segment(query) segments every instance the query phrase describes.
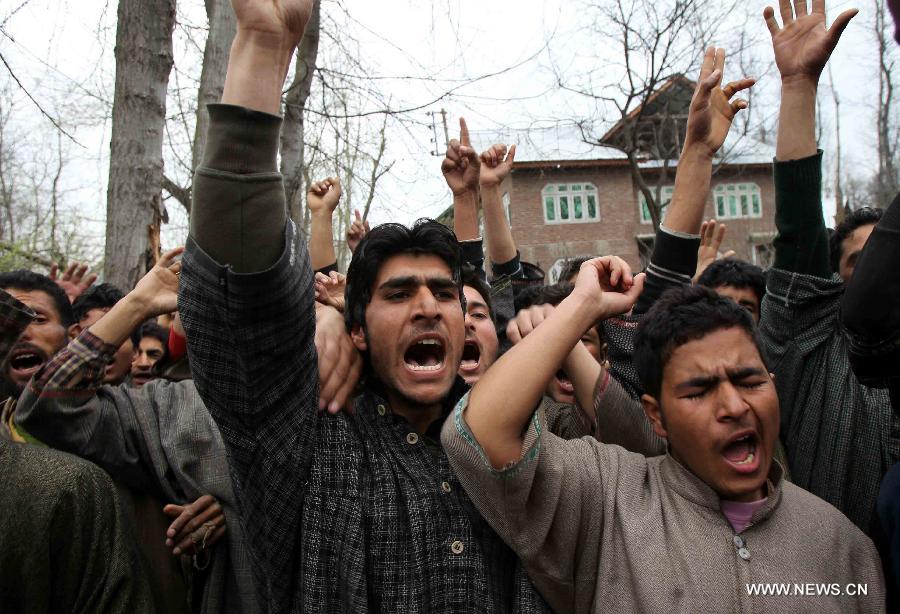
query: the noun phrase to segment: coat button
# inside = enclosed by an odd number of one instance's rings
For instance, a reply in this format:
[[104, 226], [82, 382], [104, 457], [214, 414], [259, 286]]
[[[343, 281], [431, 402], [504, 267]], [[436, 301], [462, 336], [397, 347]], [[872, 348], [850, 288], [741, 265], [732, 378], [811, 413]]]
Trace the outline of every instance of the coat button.
[[450, 484], [446, 481], [443, 481], [441, 485], [442, 490], [446, 493], [450, 493], [452, 489]]
[[419, 437], [417, 433], [412, 432], [407, 435], [406, 439], [409, 445], [414, 445], [419, 442]]
[[738, 535], [733, 536], [733, 542], [735, 546], [735, 547], [739, 549], [744, 547], [744, 542], [742, 538]]
[[384, 416], [386, 412], [386, 409], [384, 405], [380, 404], [379, 404], [376, 409], [378, 414], [381, 416]]
[[454, 554], [458, 555], [462, 553], [464, 549], [464, 545], [461, 541], [457, 540], [451, 544], [451, 550]]
[[745, 561], [749, 561], [751, 557], [750, 551], [745, 547], [741, 547], [738, 551], [738, 555]]

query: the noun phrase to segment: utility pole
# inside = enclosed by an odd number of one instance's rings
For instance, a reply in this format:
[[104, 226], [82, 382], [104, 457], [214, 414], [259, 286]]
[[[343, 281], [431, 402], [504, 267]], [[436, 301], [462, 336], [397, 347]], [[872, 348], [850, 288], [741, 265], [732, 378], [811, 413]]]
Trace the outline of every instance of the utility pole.
[[[442, 108], [439, 112], [431, 111], [427, 113], [431, 118], [432, 129], [433, 135], [431, 141], [435, 144], [435, 148], [429, 153], [436, 157], [444, 157], [446, 149], [449, 145], [449, 134], [447, 122], [447, 111]], [[441, 148], [438, 141], [437, 122], [437, 116], [440, 115], [443, 126], [444, 135], [445, 139], [443, 148]]]

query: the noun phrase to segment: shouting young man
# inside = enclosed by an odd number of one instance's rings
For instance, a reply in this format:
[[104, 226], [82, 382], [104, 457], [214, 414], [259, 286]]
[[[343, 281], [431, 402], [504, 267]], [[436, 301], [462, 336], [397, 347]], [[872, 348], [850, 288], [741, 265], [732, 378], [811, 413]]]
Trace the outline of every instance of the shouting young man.
[[645, 391], [641, 401], [657, 435], [668, 440], [668, 454], [650, 458], [590, 439], [564, 441], [544, 431], [544, 411], [533, 412], [542, 392], [540, 382], [557, 368], [591, 322], [630, 309], [637, 293], [626, 264], [611, 256], [585, 263], [572, 293], [541, 326], [499, 360], [464, 399], [444, 426], [442, 438], [453, 466], [478, 509], [522, 559], [532, 579], [556, 612], [641, 611], [721, 612], [806, 610], [811, 602], [802, 590], [778, 594], [756, 593], [768, 584], [827, 586], [829, 592], [815, 598], [815, 609], [822, 612], [884, 611], [881, 568], [871, 541], [834, 507], [784, 480], [781, 467], [772, 457], [779, 431], [779, 408], [774, 383], [762, 359], [752, 320], [747, 310], [703, 287], [675, 288], [662, 296], [643, 319], [635, 339], [635, 363]]
[[[433, 221], [420, 221], [411, 228], [391, 223], [371, 230], [358, 245], [347, 273], [344, 314], [314, 301], [314, 284], [309, 252], [285, 214], [283, 182], [276, 170], [281, 90], [293, 54], [314, 4], [311, 0], [233, 0], [238, 23], [221, 105], [210, 105], [209, 141], [195, 180], [191, 235], [186, 249], [179, 300], [196, 387], [221, 430], [264, 609], [273, 612], [544, 612], [547, 608], [522, 571], [515, 555], [474, 511], [439, 445], [439, 424], [466, 390], [458, 375], [465, 338], [459, 247], [451, 230]], [[365, 357], [365, 381], [351, 411], [341, 413], [361, 367], [360, 351]]]

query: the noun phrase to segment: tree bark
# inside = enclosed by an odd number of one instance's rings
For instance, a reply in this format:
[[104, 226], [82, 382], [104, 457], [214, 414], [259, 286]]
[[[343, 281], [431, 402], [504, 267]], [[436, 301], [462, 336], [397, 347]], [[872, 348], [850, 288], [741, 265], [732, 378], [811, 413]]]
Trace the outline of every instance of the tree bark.
[[300, 44], [296, 62], [295, 75], [284, 102], [284, 120], [281, 137], [281, 171], [284, 177], [285, 188], [290, 217], [299, 227], [305, 229], [303, 225], [302, 204], [304, 193], [303, 168], [305, 163], [304, 132], [304, 110], [310, 94], [317, 59], [320, 35], [320, 0], [315, 0], [309, 21]]
[[[205, 4], [209, 25], [209, 33], [205, 44], [200, 82], [198, 93], [195, 134], [192, 155], [192, 168], [196, 169], [200, 164], [206, 143], [206, 136], [209, 120], [207, 109], [208, 104], [218, 102], [222, 96], [229, 54], [236, 30], [236, 19], [229, 0], [206, 0]], [[183, 202], [177, 195], [173, 194], [186, 208], [190, 214], [190, 193], [188, 188], [187, 193], [187, 202]]]
[[877, 192], [874, 197], [876, 206], [885, 207], [889, 204], [898, 190], [898, 174], [894, 162], [894, 157], [897, 147], [897, 132], [893, 104], [894, 90], [893, 75], [894, 63], [890, 57], [893, 42], [889, 40], [890, 24], [884, 2], [879, 0], [875, 6], [875, 31], [878, 48], [879, 72], [879, 95], [877, 115], [878, 170], [875, 184]]
[[150, 248], [148, 229], [160, 223], [163, 217], [161, 192], [163, 176], [162, 152], [164, 131], [167, 85], [173, 62], [172, 34], [175, 20], [175, 0], [119, 0], [115, 54], [116, 75], [113, 105], [104, 266], [104, 279], [128, 291], [147, 270], [153, 259]]

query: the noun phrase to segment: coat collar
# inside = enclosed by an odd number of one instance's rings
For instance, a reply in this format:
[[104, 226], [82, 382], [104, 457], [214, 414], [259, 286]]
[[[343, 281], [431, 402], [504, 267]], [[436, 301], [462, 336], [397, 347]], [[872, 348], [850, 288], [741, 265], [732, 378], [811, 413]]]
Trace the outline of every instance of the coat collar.
[[[667, 452], [661, 463], [660, 470], [665, 484], [681, 497], [697, 505], [720, 513], [721, 497], [709, 486]], [[767, 519], [777, 508], [781, 501], [784, 480], [783, 476], [784, 472], [782, 466], [773, 458], [767, 481], [767, 499], [765, 504], [752, 515], [750, 524], [751, 526]]]

